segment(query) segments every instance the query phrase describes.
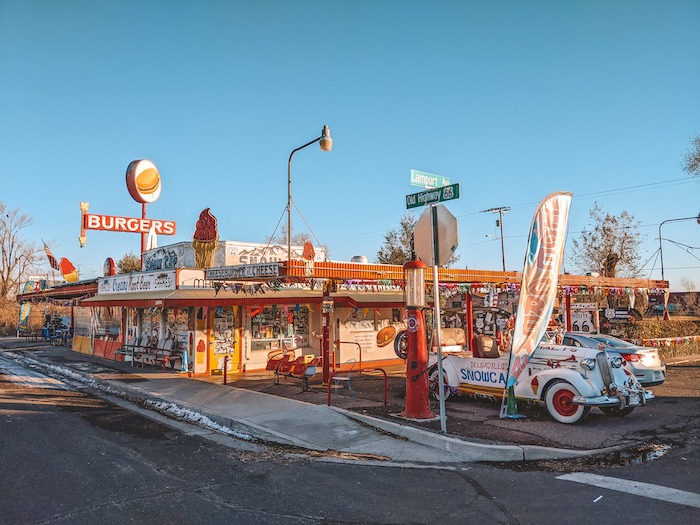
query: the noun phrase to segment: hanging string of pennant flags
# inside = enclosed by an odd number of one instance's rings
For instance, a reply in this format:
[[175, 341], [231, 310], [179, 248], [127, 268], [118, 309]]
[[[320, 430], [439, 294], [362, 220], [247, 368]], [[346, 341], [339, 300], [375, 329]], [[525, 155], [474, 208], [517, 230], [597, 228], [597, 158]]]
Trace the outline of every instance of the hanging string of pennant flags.
[[70, 299], [58, 299], [47, 297], [40, 297], [28, 299], [24, 299], [28, 302], [37, 303], [46, 303], [51, 304], [57, 306], [79, 306], [82, 301], [86, 299], [95, 295], [94, 293], [88, 293], [81, 296]]
[[666, 338], [642, 339], [643, 346], [664, 347], [668, 347], [691, 343], [696, 343], [700, 342], [700, 335], [696, 335], [692, 336], [687, 336]]
[[611, 287], [602, 287], [598, 286], [590, 287], [583, 285], [578, 286], [572, 285], [562, 286], [562, 290], [565, 294], [578, 295], [617, 295], [644, 294], [663, 294], [666, 289], [658, 288], [633, 288]]
[[[234, 283], [215, 281], [213, 285], [217, 294], [222, 290], [229, 291], [236, 294], [243, 293], [250, 295], [264, 294], [269, 291], [273, 292], [292, 289], [320, 289], [330, 280], [332, 289], [353, 292], [381, 292], [402, 291], [405, 286], [404, 280], [367, 280], [357, 279], [341, 280], [294, 277], [288, 277], [257, 283]], [[460, 294], [471, 293], [487, 294], [497, 292], [519, 292], [521, 283], [475, 283], [439, 283], [440, 294], [448, 298]], [[566, 295], [617, 295], [621, 296], [633, 294], [663, 294], [665, 289], [657, 289], [609, 287], [578, 285], [580, 286], [564, 285], [559, 290]], [[433, 294], [433, 283], [426, 283], [427, 294]]]

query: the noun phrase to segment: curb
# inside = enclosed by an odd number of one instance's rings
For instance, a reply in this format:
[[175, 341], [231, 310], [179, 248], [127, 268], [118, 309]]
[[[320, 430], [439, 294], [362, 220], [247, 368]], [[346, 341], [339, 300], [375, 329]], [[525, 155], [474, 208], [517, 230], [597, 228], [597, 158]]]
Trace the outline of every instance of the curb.
[[466, 461], [483, 461], [502, 462], [571, 459], [615, 452], [629, 448], [629, 444], [622, 445], [600, 449], [582, 450], [563, 449], [530, 445], [502, 445], [475, 443], [451, 436], [436, 433], [378, 418], [357, 413], [336, 407], [330, 407], [346, 416], [383, 431], [429, 447], [464, 456]]

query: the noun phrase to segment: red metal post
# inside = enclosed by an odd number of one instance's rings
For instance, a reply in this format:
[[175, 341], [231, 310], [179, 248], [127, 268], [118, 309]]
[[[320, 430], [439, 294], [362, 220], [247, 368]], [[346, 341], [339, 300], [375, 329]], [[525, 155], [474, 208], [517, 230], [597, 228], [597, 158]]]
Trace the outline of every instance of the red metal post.
[[566, 288], [565, 295], [565, 330], [571, 330], [572, 322], [571, 302], [571, 298], [570, 291]]
[[[143, 271], [144, 254], [146, 247], [146, 233], [142, 233], [141, 236], [141, 257], [140, 255], [141, 263], [141, 268]], [[146, 202], [142, 203], [142, 219], [146, 218]]]
[[465, 317], [466, 339], [468, 344], [468, 348], [474, 355], [474, 340], [473, 342], [474, 334], [473, 305], [473, 302], [471, 294], [468, 291], [465, 295]]
[[324, 312], [323, 317], [322, 344], [322, 377], [323, 383], [329, 383], [330, 375], [330, 313]]
[[407, 307], [407, 323], [408, 327], [407, 336], [406, 407], [401, 415], [406, 418], [421, 419], [435, 418], [435, 414], [430, 410], [429, 403], [428, 352], [426, 341], [426, 328], [425, 319], [422, 309]]

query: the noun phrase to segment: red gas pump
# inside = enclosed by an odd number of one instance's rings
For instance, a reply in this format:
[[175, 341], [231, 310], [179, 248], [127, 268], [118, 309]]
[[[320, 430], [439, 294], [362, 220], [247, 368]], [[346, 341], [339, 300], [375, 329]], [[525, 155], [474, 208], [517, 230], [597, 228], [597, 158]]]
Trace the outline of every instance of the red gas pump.
[[401, 413], [402, 417], [417, 419], [431, 419], [436, 417], [429, 407], [428, 351], [426, 340], [426, 325], [423, 310], [426, 306], [424, 280], [424, 272], [427, 267], [422, 261], [410, 261], [404, 265], [405, 283], [405, 300], [407, 312], [406, 403], [405, 411]]

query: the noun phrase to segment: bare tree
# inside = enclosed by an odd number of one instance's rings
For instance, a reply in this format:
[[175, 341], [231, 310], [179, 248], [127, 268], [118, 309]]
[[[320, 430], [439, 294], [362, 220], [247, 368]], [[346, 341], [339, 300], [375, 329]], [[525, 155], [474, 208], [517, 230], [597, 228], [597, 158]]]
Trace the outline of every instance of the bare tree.
[[640, 260], [641, 234], [639, 230], [639, 222], [626, 210], [616, 216], [604, 211], [597, 202], [589, 212], [591, 224], [581, 232], [579, 238], [572, 241], [572, 252], [571, 261], [572, 265], [582, 272], [595, 272], [607, 277], [637, 277], [640, 273]]
[[696, 283], [688, 277], [682, 277], [680, 280], [680, 285], [685, 292], [684, 297], [684, 306], [687, 312], [687, 313], [691, 313], [696, 309], [698, 296]]
[[691, 148], [685, 155], [683, 161], [683, 169], [690, 174], [696, 176], [700, 175], [700, 136], [698, 136], [693, 139]]
[[[292, 234], [291, 242], [293, 246], [303, 246], [307, 241], [319, 247], [324, 251], [326, 259], [330, 260], [330, 254], [328, 246], [319, 242], [309, 234], [304, 231]], [[271, 236], [268, 242], [271, 244], [287, 245], [287, 225], [283, 224], [280, 229], [280, 234]]]
[[9, 209], [4, 202], [0, 200], [0, 300], [11, 299], [20, 291], [19, 286], [34, 269], [37, 250], [36, 245], [24, 239], [22, 235], [24, 229], [32, 224], [32, 218], [22, 213], [17, 209]]
[[696, 292], [697, 290], [697, 286], [695, 282], [689, 278], [687, 277], [682, 277], [679, 282], [684, 291], [689, 292]]

